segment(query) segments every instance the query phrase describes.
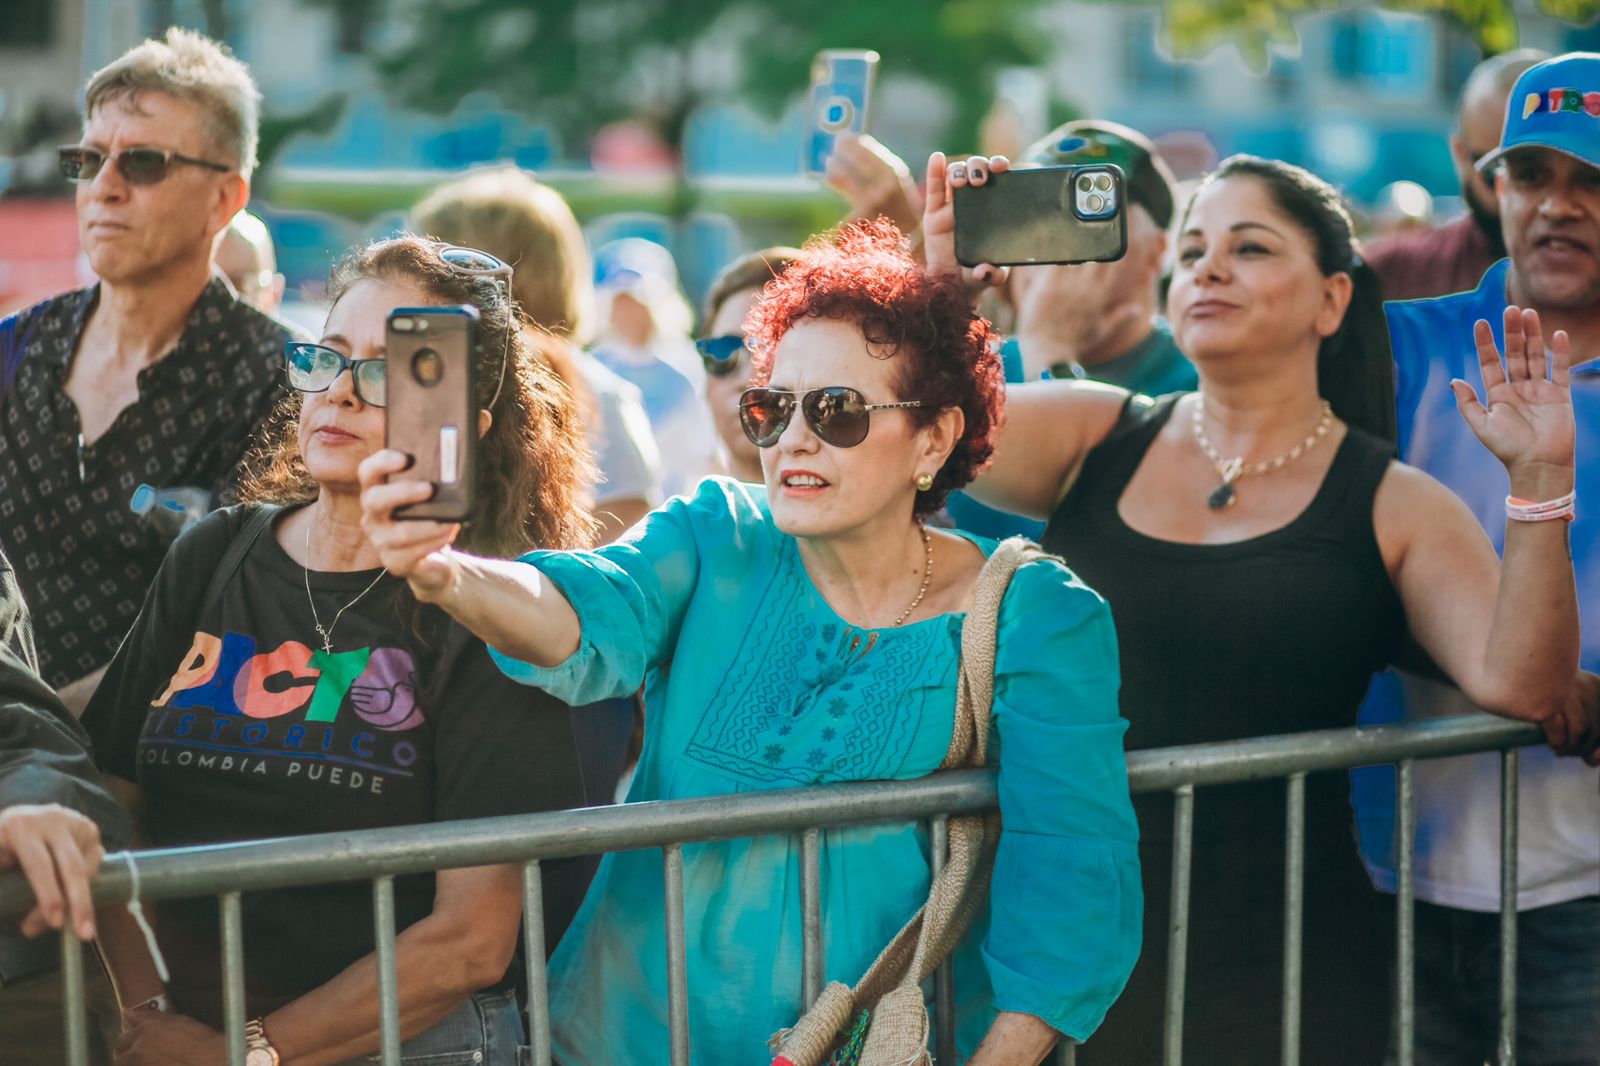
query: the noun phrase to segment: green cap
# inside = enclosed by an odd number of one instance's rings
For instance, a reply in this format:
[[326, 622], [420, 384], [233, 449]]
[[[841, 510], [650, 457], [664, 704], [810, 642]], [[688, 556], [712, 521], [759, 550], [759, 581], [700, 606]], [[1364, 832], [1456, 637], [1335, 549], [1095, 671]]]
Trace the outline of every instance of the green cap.
[[1129, 199], [1145, 208], [1159, 227], [1164, 229], [1170, 224], [1174, 210], [1173, 175], [1148, 138], [1133, 129], [1114, 123], [1096, 120], [1080, 120], [1062, 124], [1024, 151], [1021, 162], [1043, 166], [1109, 164], [1117, 165], [1124, 173]]

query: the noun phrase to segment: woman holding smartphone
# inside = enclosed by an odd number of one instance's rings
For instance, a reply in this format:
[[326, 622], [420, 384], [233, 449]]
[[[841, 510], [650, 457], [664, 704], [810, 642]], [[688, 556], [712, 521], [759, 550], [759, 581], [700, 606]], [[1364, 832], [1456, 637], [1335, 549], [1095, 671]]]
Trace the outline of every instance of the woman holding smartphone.
[[[1349, 219], [1332, 187], [1304, 170], [1276, 161], [1234, 156], [1206, 181], [1181, 219], [1168, 310], [1179, 346], [1199, 369], [1199, 391], [1152, 401], [1110, 387], [1051, 381], [1009, 389], [1010, 418], [990, 472], [972, 490], [985, 503], [1049, 521], [1042, 540], [1108, 598], [1117, 619], [1130, 750], [1352, 725], [1372, 674], [1400, 655], [1407, 636], [1483, 708], [1541, 723], [1560, 750], [1585, 750], [1596, 739], [1573, 701], [1578, 621], [1564, 522], [1509, 522], [1503, 567], [1467, 508], [1428, 475], [1393, 461], [1393, 368], [1376, 279], [1359, 258]], [[1240, 1066], [1280, 1062], [1284, 816], [1281, 781], [1203, 788], [1196, 796], [1183, 1061]], [[1353, 845], [1346, 775], [1318, 774], [1307, 782], [1302, 1063], [1374, 1063], [1383, 1059], [1393, 942]], [[1485, 402], [1464, 382], [1453, 383], [1462, 417], [1505, 465], [1514, 497], [1557, 501], [1573, 488], [1574, 429], [1564, 333], [1555, 333], [1550, 374], [1536, 314], [1507, 315], [1504, 366], [1484, 322], [1477, 327]], [[1146, 894], [1145, 949], [1128, 989], [1079, 1063], [1151, 1063], [1161, 1058], [1172, 842], [1172, 797], [1163, 793], [1137, 799]], [[1006, 161], [975, 158], [950, 165], [931, 159], [925, 229], [930, 267], [955, 272], [949, 186], [984, 184]]]
[[[212, 514], [177, 541], [85, 716], [100, 764], [130, 796], [148, 845], [167, 847], [569, 808], [585, 801], [568, 705], [505, 679], [477, 640], [386, 570], [360, 524], [358, 468], [385, 443], [386, 319], [398, 307], [469, 304], [477, 306], [478, 511], [464, 540], [484, 555], [512, 556], [531, 547], [587, 544], [594, 525], [579, 503], [589, 465], [570, 396], [535, 357], [505, 291], [506, 267], [483, 253], [403, 236], [354, 253], [334, 270], [331, 309], [320, 343], [288, 345], [285, 374], [296, 393], [245, 491], [253, 503]], [[352, 882], [245, 894], [243, 926], [250, 1065], [367, 1062], [379, 1046], [378, 982], [370, 885]], [[397, 967], [403, 1062], [471, 1061], [512, 1066], [522, 1037], [511, 967], [521, 916], [520, 869], [506, 865], [396, 878]], [[128, 1020], [116, 1051], [118, 1065], [224, 1062], [216, 902], [204, 898], [155, 904], [155, 931], [172, 973], [163, 987], [139, 936], [114, 914], [102, 916], [103, 944]], [[554, 945], [585, 887], [582, 866], [545, 874], [557, 898], [546, 933]]]
[[[630, 801], [761, 791], [827, 782], [921, 777], [939, 766], [951, 745], [962, 625], [993, 542], [930, 528], [926, 520], [984, 463], [1001, 413], [1002, 379], [988, 324], [971, 313], [958, 284], [925, 275], [889, 224], [849, 228], [836, 244], [816, 243], [765, 289], [743, 329], [755, 352], [754, 382], [741, 403], [744, 430], [761, 452], [762, 484], [713, 479], [651, 514], [619, 543], [591, 552], [536, 552], [513, 564], [454, 549], [455, 527], [392, 521], [392, 509], [425, 496], [426, 486], [400, 479], [404, 459], [384, 453], [362, 467], [367, 531], [388, 567], [490, 644], [507, 675], [573, 702], [646, 688], [645, 739]], [[1088, 1036], [1120, 988], [1137, 950], [1138, 880], [1116, 698], [1115, 638], [1103, 602], [1054, 559], [1019, 568], [999, 609], [994, 706], [1004, 824], [987, 922], [958, 951], [957, 1011], [963, 1055], [986, 1066], [1040, 1061], [1061, 1034]], [[801, 1016], [800, 842], [773, 835], [683, 849], [690, 1036], [697, 1062], [769, 1062], [768, 1038]], [[557, 1058], [568, 1065], [663, 1062], [669, 1048], [663, 888], [659, 855], [635, 851], [608, 855], [571, 933], [551, 963], [551, 1006]], [[928, 896], [930, 843], [917, 825], [837, 829], [820, 833], [825, 978], [853, 983]]]

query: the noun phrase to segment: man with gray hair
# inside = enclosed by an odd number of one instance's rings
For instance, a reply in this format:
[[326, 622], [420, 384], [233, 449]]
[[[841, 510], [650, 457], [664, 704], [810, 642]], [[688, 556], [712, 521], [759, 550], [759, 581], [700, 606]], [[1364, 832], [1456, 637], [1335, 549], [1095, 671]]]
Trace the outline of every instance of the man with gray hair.
[[1420, 299], [1475, 289], [1487, 269], [1508, 254], [1502, 237], [1498, 203], [1492, 185], [1477, 171], [1477, 163], [1498, 145], [1508, 97], [1519, 75], [1550, 56], [1536, 49], [1521, 49], [1490, 57], [1475, 67], [1462, 88], [1457, 130], [1448, 138], [1466, 212], [1450, 223], [1425, 231], [1404, 233], [1373, 244], [1365, 256], [1384, 284], [1384, 298], [1394, 300]]
[[136, 489], [179, 490], [199, 508], [228, 493], [252, 435], [280, 397], [280, 353], [291, 329], [239, 299], [213, 270], [215, 239], [245, 205], [256, 160], [259, 93], [246, 67], [213, 40], [173, 28], [161, 39], [145, 41], [91, 76], [81, 143], [60, 149], [62, 173], [75, 183], [80, 242], [99, 283], [46, 301], [0, 322], [0, 542], [11, 555], [34, 616], [40, 672], [79, 712], [135, 616], [170, 542], [172, 523], [154, 523], [129, 509]]

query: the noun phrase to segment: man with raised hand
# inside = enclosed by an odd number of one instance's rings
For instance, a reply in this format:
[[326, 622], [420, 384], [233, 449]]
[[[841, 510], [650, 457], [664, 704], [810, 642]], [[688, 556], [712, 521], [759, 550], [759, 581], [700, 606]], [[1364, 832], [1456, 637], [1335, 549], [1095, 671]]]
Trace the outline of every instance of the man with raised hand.
[[[1506, 258], [1491, 266], [1473, 290], [1446, 297], [1386, 304], [1396, 366], [1400, 458], [1441, 480], [1467, 502], [1499, 549], [1509, 511], [1561, 520], [1570, 502], [1509, 500], [1506, 473], [1475, 442], [1457, 412], [1450, 380], [1478, 381], [1473, 324], [1486, 319], [1504, 351], [1503, 325], [1512, 306], [1538, 312], [1546, 338], [1565, 330], [1570, 340], [1572, 398], [1579, 427], [1600, 425], [1600, 54], [1572, 53], [1532, 66], [1516, 81], [1499, 144], [1477, 163], [1496, 187]], [[1416, 1064], [1420, 1066], [1474, 1066], [1494, 1060], [1499, 1017], [1500, 759], [1494, 753], [1416, 763]], [[1517, 1061], [1526, 1066], [1594, 1065], [1600, 1058], [1600, 771], [1541, 746], [1521, 749], [1518, 849]], [[1356, 771], [1354, 793], [1364, 858], [1377, 888], [1394, 892], [1397, 852], [1392, 769]], [[1379, 677], [1362, 713], [1363, 723], [1460, 715], [1475, 709], [1455, 688], [1400, 672]], [[1600, 585], [1600, 520], [1584, 509], [1600, 505], [1600, 434], [1580, 432], [1577, 444], [1577, 519], [1568, 527], [1579, 589]], [[1600, 671], [1600, 597], [1581, 597], [1583, 669]], [[1600, 679], [1590, 674], [1572, 694], [1594, 715], [1600, 707]]]
[[280, 352], [291, 330], [238, 298], [212, 269], [216, 237], [245, 204], [256, 159], [258, 92], [245, 66], [214, 42], [177, 28], [129, 51], [90, 78], [82, 143], [60, 149], [63, 173], [75, 183], [80, 241], [99, 283], [34, 305], [0, 325], [0, 456], [0, 541], [13, 558], [34, 617], [41, 673], [79, 711], [134, 618], [171, 538], [170, 527], [140, 519], [129, 507], [138, 486], [193, 489], [192, 499], [215, 501], [229, 487], [253, 433], [280, 397]]

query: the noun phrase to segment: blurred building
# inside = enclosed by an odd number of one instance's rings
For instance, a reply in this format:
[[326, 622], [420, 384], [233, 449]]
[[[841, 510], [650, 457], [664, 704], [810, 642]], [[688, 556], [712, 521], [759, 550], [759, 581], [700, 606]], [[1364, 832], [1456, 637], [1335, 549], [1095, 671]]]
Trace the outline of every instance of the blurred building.
[[[667, 218], [672, 175], [605, 167], [619, 152], [649, 155], [630, 129], [609, 129], [602, 144], [561, 145], [535, 113], [515, 110], [483, 93], [467, 97], [448, 115], [424, 115], [401, 108], [386, 95], [366, 57], [409, 33], [405, 7], [425, 0], [394, 0], [385, 18], [372, 17], [376, 5], [305, 0], [8, 0], [0, 29], [0, 196], [43, 195], [58, 202], [23, 210], [1, 198], [0, 229], [36, 224], [54, 267], [19, 266], [19, 240], [0, 243], [0, 310], [21, 301], [18, 280], [55, 289], [69, 280], [76, 249], [61, 249], [63, 184], [54, 173], [54, 145], [72, 136], [86, 74], [168, 23], [189, 25], [225, 40], [254, 70], [271, 120], [320, 115], [327, 120], [285, 142], [259, 183], [256, 207], [272, 228], [291, 287], [314, 290], [332, 255], [362, 237], [390, 232], [429, 184], [470, 165], [510, 159], [569, 191], [593, 238], [644, 235], [673, 245], [692, 295], [697, 294], [725, 259], [746, 248], [796, 239], [827, 223], [833, 201], [797, 173], [798, 147], [806, 123], [798, 100], [776, 119], [731, 100], [701, 108], [686, 127], [681, 161], [705, 208], [685, 221]], [[1230, 46], [1199, 62], [1171, 60], [1159, 45], [1159, 10], [1153, 6], [1072, 1], [1040, 4], [1040, 32], [1053, 42], [1053, 59], [1041, 68], [1000, 72], [996, 87], [1022, 121], [1024, 142], [1065, 113], [1123, 121], [1156, 137], [1182, 177], [1238, 150], [1281, 158], [1312, 168], [1366, 203], [1393, 181], [1412, 180], [1434, 196], [1439, 214], [1449, 215], [1457, 189], [1446, 143], [1461, 82], [1480, 56], [1474, 41], [1450, 20], [1360, 8], [1298, 19], [1298, 49], [1272, 53], [1264, 72], [1252, 72]], [[872, 130], [914, 164], [942, 142], [954, 108], [938, 86], [894, 72], [891, 42], [883, 42], [885, 61], [874, 102]], [[1522, 43], [1555, 51], [1600, 47], [1600, 34], [1529, 14], [1522, 19]]]

